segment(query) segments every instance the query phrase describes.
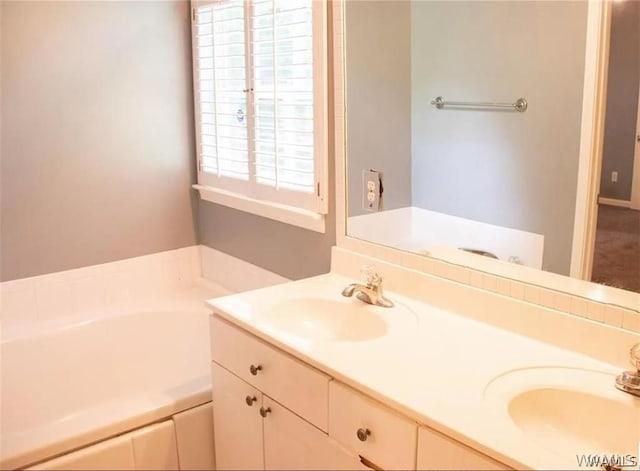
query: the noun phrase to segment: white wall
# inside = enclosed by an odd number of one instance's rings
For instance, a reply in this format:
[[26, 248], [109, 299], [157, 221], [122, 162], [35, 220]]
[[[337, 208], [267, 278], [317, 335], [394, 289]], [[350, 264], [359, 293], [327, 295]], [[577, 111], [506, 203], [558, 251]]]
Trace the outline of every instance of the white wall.
[[[587, 2], [550, 1], [488, 2], [417, 2], [412, 5], [412, 191], [414, 206], [475, 220], [545, 235], [543, 269], [565, 274], [569, 272], [577, 177], [587, 12]], [[529, 108], [525, 113], [472, 110], [438, 110], [429, 104], [437, 95], [453, 101], [481, 101], [512, 102], [521, 96], [528, 100]]]
[[108, 2], [78, 1], [2, 1], [2, 119], [1, 152], [2, 280], [6, 280], [69, 269], [192, 245], [196, 242], [190, 187], [195, 173], [192, 100], [189, 3], [185, 1]]

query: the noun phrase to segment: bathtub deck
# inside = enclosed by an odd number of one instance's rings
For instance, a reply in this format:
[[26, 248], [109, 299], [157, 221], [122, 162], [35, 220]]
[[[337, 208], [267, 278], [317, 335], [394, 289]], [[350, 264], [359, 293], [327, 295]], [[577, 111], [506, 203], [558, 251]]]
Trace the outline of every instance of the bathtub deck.
[[2, 366], [3, 374], [1, 456], [0, 469], [19, 468], [123, 433], [169, 417], [179, 412], [210, 401], [211, 389], [209, 368], [208, 311], [204, 305], [204, 300], [229, 293], [221, 287], [205, 283], [198, 284], [166, 295], [142, 299], [89, 316], [72, 316], [34, 325], [18, 326], [2, 333]]

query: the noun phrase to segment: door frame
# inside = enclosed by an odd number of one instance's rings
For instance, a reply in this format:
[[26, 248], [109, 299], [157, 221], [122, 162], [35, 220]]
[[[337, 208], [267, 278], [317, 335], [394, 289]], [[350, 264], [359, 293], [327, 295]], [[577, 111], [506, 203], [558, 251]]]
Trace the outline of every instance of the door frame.
[[637, 112], [637, 119], [635, 133], [634, 137], [635, 145], [632, 179], [632, 187], [630, 199], [630, 208], [636, 210], [640, 210], [640, 81], [639, 83], [638, 105]]
[[583, 93], [583, 104], [575, 213], [570, 270], [570, 276], [586, 280], [591, 280], [598, 211], [598, 199], [602, 162], [605, 120], [612, 4], [610, 0], [589, 0], [588, 5], [587, 28]]

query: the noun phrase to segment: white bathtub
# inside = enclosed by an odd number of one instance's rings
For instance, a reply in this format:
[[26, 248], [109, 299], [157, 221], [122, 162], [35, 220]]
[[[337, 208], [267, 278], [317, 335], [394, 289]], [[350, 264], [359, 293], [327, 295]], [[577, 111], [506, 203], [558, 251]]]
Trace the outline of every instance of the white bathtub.
[[3, 338], [1, 349], [2, 375], [1, 420], [1, 469], [22, 467], [148, 424], [210, 400], [208, 313], [202, 301], [219, 294], [209, 289], [194, 289], [175, 295], [172, 299], [117, 310], [95, 319], [57, 321], [42, 327], [12, 332], [13, 338]]

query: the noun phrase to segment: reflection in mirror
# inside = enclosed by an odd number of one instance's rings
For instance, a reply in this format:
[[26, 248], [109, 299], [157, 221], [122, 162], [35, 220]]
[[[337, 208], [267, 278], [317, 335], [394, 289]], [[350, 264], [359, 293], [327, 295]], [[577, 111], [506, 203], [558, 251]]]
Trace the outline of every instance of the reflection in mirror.
[[[347, 1], [345, 11], [348, 215], [347, 235], [376, 243], [452, 261], [480, 255], [569, 276], [571, 270], [580, 150], [588, 2], [397, 1]], [[621, 2], [613, 4], [610, 73], [617, 92], [610, 95], [606, 128], [601, 203], [626, 204], [625, 223], [606, 206], [598, 225], [598, 250], [606, 249], [625, 231], [616, 253], [594, 253], [596, 269], [610, 274], [597, 281], [640, 292], [640, 201], [634, 203], [632, 189], [640, 185], [640, 163], [633, 169], [640, 145], [636, 145], [636, 130], [640, 58], [640, 2]], [[608, 240], [602, 238], [601, 229], [606, 227]], [[618, 183], [609, 185], [615, 171]]]

